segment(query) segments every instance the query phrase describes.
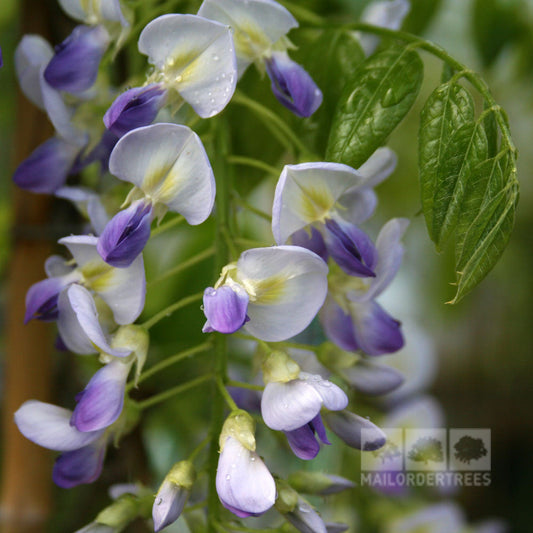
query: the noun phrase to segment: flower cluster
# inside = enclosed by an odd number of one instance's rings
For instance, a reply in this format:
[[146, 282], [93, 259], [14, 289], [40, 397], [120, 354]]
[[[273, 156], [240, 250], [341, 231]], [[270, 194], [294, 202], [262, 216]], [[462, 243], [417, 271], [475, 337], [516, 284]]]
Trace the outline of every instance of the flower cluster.
[[[297, 458], [308, 461], [318, 456], [322, 445], [332, 445], [327, 428], [349, 446], [362, 450], [362, 430], [366, 430], [365, 452], [384, 446], [385, 434], [367, 418], [349, 410], [352, 388], [368, 396], [388, 394], [402, 385], [403, 377], [393, 366], [377, 363], [373, 356], [395, 353], [405, 344], [401, 325], [377, 301], [399, 271], [403, 253], [401, 240], [409, 222], [399, 217], [385, 223], [374, 242], [362, 227], [374, 213], [378, 201], [374, 188], [395, 170], [397, 156], [387, 147], [379, 148], [358, 170], [344, 164], [318, 161], [285, 164], [276, 186], [271, 214], [273, 242], [240, 251], [239, 229], [229, 231], [224, 210], [231, 199], [212, 157], [226, 161], [201, 119], [214, 120], [231, 102], [239, 80], [252, 63], [270, 78], [272, 91], [278, 101], [300, 118], [312, 117], [324, 98], [309, 74], [289, 57], [288, 32], [299, 25], [291, 12], [273, 0], [204, 0], [197, 14], [165, 14], [150, 21], [139, 34], [138, 49], [151, 66], [119, 93], [103, 73], [102, 58], [111, 59], [127, 41], [134, 15], [118, 0], [99, 2], [59, 1], [66, 13], [82, 23], [55, 50], [38, 35], [25, 36], [16, 51], [15, 62], [20, 84], [28, 99], [45, 111], [57, 132], [18, 166], [13, 179], [17, 185], [33, 192], [53, 194], [73, 202], [91, 223], [90, 233], [60, 238], [73, 258], [50, 257], [45, 264], [46, 278], [27, 290], [25, 320], [56, 321], [60, 344], [77, 355], [98, 355], [101, 365], [76, 398], [73, 410], [29, 399], [14, 415], [19, 429], [27, 438], [44, 447], [59, 452], [52, 479], [64, 489], [95, 481], [101, 472], [107, 445], [120, 440], [139, 420], [142, 407], [167, 398], [167, 394], [136, 403], [129, 393], [140, 381], [149, 350], [148, 327], [181, 306], [200, 299], [193, 296], [176, 302], [142, 324], [136, 323], [144, 308], [147, 287], [143, 254], [154, 228], [170, 212], [170, 225], [186, 221], [191, 227], [204, 223], [212, 213], [218, 218], [217, 280], [203, 291], [204, 332], [215, 349], [216, 372], [197, 379], [213, 382], [217, 401], [225, 401], [230, 412], [220, 411], [208, 432], [219, 465], [208, 465], [221, 505], [239, 518], [258, 516], [275, 507], [285, 520], [302, 532], [345, 531], [343, 524], [327, 524], [300, 493], [327, 494], [353, 488], [352, 481], [328, 474], [286, 476], [284, 472], [272, 473], [257, 449], [255, 428], [259, 413], [265, 427], [278, 433]], [[159, 531], [179, 518], [195, 486], [195, 461], [202, 447], [170, 468], [151, 504], [154, 529]], [[241, 392], [260, 395], [254, 409], [228, 391], [226, 339], [220, 333], [252, 343], [264, 385], [241, 383]], [[119, 531], [138, 515], [146, 517], [144, 491], [122, 495], [85, 530]], [[405, 2], [387, 2], [386, 21], [376, 23], [389, 27], [403, 18]], [[320, 340], [298, 351], [295, 337], [305, 341], [309, 325], [319, 330]], [[85, 169], [99, 161], [98, 183], [83, 180]], [[128, 509], [117, 523], [118, 507]]]

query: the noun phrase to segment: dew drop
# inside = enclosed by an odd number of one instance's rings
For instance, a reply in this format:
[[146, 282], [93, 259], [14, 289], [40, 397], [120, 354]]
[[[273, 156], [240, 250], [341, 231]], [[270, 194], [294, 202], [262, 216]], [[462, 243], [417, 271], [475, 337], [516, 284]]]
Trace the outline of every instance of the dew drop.
[[252, 456], [250, 459], [251, 462], [255, 462], [256, 459], [255, 456]]
[[226, 78], [226, 74], [224, 73], [222, 73], [221, 76], [222, 79], [225, 79]]
[[232, 470], [233, 469], [235, 469], [237, 465], [234, 463], [231, 465]]
[[158, 506], [162, 504], [163, 500], [160, 496], [156, 501], [156, 505]]
[[182, 75], [178, 75], [176, 78], [176, 82], [179, 83], [183, 80], [183, 79]]
[[227, 474], [225, 478], [228, 482], [231, 478], [230, 474]]
[[211, 98], [210, 101], [211, 104], [215, 104], [215, 102], [216, 102], [214, 98]]
[[212, 57], [213, 61], [219, 61], [220, 58], [219, 57], [217, 54], [213, 54]]
[[331, 387], [332, 383], [326, 380], [324, 380], [322, 384], [322, 386], [327, 387]]

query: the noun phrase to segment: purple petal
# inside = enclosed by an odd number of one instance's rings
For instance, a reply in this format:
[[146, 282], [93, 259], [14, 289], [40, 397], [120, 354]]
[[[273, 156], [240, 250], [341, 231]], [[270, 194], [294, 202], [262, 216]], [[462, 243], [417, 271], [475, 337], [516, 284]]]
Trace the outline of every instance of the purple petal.
[[57, 137], [53, 137], [36, 148], [17, 168], [13, 176], [13, 180], [20, 188], [37, 193], [52, 194], [59, 188], [65, 184], [68, 175], [80, 150], [78, 146], [72, 145]]
[[330, 219], [326, 219], [325, 225], [326, 229], [325, 241], [329, 253], [342, 270], [349, 275], [361, 277], [376, 277], [372, 269], [376, 259], [376, 250], [371, 240], [362, 230], [351, 224]]
[[115, 215], [106, 226], [97, 243], [97, 251], [105, 262], [115, 267], [122, 268], [128, 267], [143, 250], [150, 236], [150, 228], [153, 210], [151, 203], [146, 203], [144, 199], [135, 202], [129, 207]]
[[294, 510], [286, 514], [285, 515], [286, 520], [290, 522], [300, 533], [327, 533], [326, 527], [320, 515], [314, 510], [312, 506], [301, 498], [299, 498]]
[[104, 439], [101, 439], [88, 446], [72, 451], [66, 452], [60, 455], [55, 462], [52, 476], [55, 483], [62, 488], [71, 488], [81, 484], [91, 483], [99, 477], [102, 469], [106, 448]]
[[81, 431], [93, 431], [107, 427], [117, 420], [122, 411], [126, 381], [131, 365], [125, 364], [120, 361], [113, 361], [97, 371], [84, 390], [75, 398], [78, 402], [71, 419], [71, 424]]
[[342, 533], [346, 531], [348, 531], [349, 527], [348, 525], [341, 523], [337, 523], [329, 522], [325, 524], [326, 526], [327, 533]]
[[357, 351], [359, 347], [355, 334], [352, 318], [350, 314], [346, 314], [338, 304], [329, 296], [319, 314], [319, 318], [322, 326], [327, 337], [338, 346], [344, 350], [349, 351]]
[[354, 388], [363, 393], [372, 396], [386, 394], [400, 387], [404, 381], [403, 375], [396, 369], [385, 365], [377, 364], [372, 361], [360, 360], [354, 366], [339, 370], [340, 375]]
[[100, 61], [109, 43], [109, 36], [103, 26], [88, 26], [80, 25], [75, 28], [69, 36], [56, 48], [54, 56], [48, 64], [44, 72], [44, 76], [48, 84], [56, 89], [72, 93], [80, 93], [90, 88], [96, 80]]
[[140, 87], [129, 89], [117, 97], [105, 114], [103, 118], [105, 126], [116, 135], [120, 137], [133, 129], [151, 124], [165, 101], [166, 92], [164, 88], [157, 84], [151, 84], [145, 87]]
[[215, 331], [223, 333], [233, 333], [242, 327], [247, 320], [246, 312], [248, 307], [249, 297], [246, 291], [241, 287], [237, 285], [233, 286], [224, 285], [217, 289], [210, 287], [205, 289], [203, 298], [204, 312], [207, 322], [203, 330], [204, 332]]
[[169, 481], [165, 480], [158, 492], [155, 499], [152, 510], [152, 514], [154, 525], [154, 530], [156, 533], [163, 529], [177, 520], [182, 512], [189, 495], [189, 491], [178, 485]]
[[284, 431], [290, 447], [294, 454], [301, 459], [308, 460], [315, 458], [320, 450], [320, 446], [317, 440], [316, 440], [314, 431], [310, 424], [307, 424], [293, 431]]
[[387, 313], [383, 309], [375, 300], [370, 302], [360, 303], [351, 302], [350, 307], [351, 307], [356, 340], [361, 350], [370, 355], [378, 355], [395, 352], [404, 346], [404, 339], [401, 330], [401, 324]]
[[[386, 436], [379, 428], [367, 419], [357, 415], [348, 411], [340, 411], [336, 412], [328, 412], [323, 415], [330, 429], [349, 446], [361, 450], [370, 451], [381, 448], [386, 443]], [[364, 439], [363, 443], [362, 431], [365, 430]]]
[[267, 72], [272, 82], [271, 87], [275, 96], [281, 104], [300, 117], [310, 117], [318, 108], [322, 102], [322, 93], [308, 73], [299, 65], [295, 62], [291, 60], [285, 52], [273, 52], [271, 57], [265, 60]]
[[322, 418], [320, 412], [309, 424], [311, 428], [316, 432], [322, 443], [329, 445], [332, 443], [328, 440], [326, 430], [323, 423]]
[[24, 320], [25, 324], [34, 319], [45, 321], [55, 321], [58, 317], [58, 300], [60, 292], [69, 284], [68, 280], [63, 277], [54, 277], [45, 279], [31, 286], [26, 295], [26, 310]]
[[102, 175], [107, 172], [108, 172], [110, 155], [119, 139], [114, 133], [108, 130], [105, 130], [98, 144], [90, 151], [81, 155], [77, 159], [74, 166], [71, 171], [71, 174], [78, 173], [89, 165], [95, 162], [99, 162]]
[[292, 234], [291, 239], [293, 245], [305, 248], [315, 253], [323, 259], [327, 263], [329, 255], [327, 248], [321, 233], [315, 228], [311, 226], [311, 235], [304, 229], [299, 230]]

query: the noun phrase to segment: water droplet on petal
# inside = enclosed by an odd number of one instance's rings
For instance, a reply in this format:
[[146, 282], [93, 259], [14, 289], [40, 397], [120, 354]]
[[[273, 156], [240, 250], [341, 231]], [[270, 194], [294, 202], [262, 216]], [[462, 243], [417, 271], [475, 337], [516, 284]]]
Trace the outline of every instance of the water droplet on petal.
[[228, 482], [231, 478], [230, 474], [227, 474], [225, 478]]
[[161, 505], [163, 501], [163, 500], [160, 496], [158, 499], [157, 497], [156, 504], [157, 506]]
[[222, 73], [221, 76], [222, 79], [225, 79], [226, 78], [226, 74], [224, 73]]
[[211, 104], [215, 104], [215, 102], [216, 102], [214, 98], [211, 98], [210, 101]]
[[300, 504], [298, 508], [299, 508], [300, 512], [305, 513], [307, 513], [311, 511], [311, 506], [305, 503], [301, 503], [303, 504]]
[[255, 456], [251, 456], [250, 460], [251, 462], [255, 462], [256, 459]]
[[217, 54], [213, 54], [212, 57], [213, 60], [215, 61], [219, 61], [219, 56]]

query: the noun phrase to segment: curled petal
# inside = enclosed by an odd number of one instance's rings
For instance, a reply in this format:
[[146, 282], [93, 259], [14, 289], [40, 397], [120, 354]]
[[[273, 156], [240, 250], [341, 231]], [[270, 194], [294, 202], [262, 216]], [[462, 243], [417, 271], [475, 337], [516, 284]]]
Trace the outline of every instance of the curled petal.
[[322, 398], [318, 391], [310, 384], [304, 380], [297, 379], [285, 383], [271, 382], [266, 385], [262, 395], [261, 408], [262, 415], [266, 425], [272, 429], [277, 430], [292, 431], [298, 429], [307, 424], [319, 413], [323, 402]]
[[289, 58], [285, 52], [273, 52], [271, 57], [265, 60], [267, 72], [272, 82], [271, 87], [274, 94], [279, 102], [299, 117], [309, 117], [316, 111], [321, 104], [323, 98], [322, 93], [308, 73], [298, 64]]
[[204, 0], [198, 12], [200, 16], [220, 22], [231, 27], [234, 32], [233, 37], [235, 44], [239, 78], [250, 64], [263, 56], [269, 51], [272, 44], [276, 42], [292, 28], [297, 27], [298, 23], [287, 9], [278, 3], [270, 0], [251, 0], [247, 1], [239, 0]]
[[116, 135], [120, 137], [134, 129], [151, 124], [165, 101], [166, 93], [163, 87], [157, 84], [151, 84], [147, 86], [129, 89], [116, 98], [116, 99], [104, 115], [103, 119], [106, 127]]
[[132, 204], [129, 208], [121, 211], [111, 219], [100, 236], [97, 245], [97, 251], [105, 262], [115, 267], [122, 268], [128, 267], [143, 250], [150, 236], [150, 227], [153, 213], [152, 204], [144, 202], [146, 200], [138, 200]]
[[54, 52], [50, 44], [40, 36], [36, 35], [25, 35], [15, 50], [14, 60], [17, 77], [22, 91], [29, 100], [41, 109], [44, 109], [44, 104], [40, 84], [41, 71], [48, 63], [53, 56]]
[[79, 449], [63, 453], [56, 460], [53, 470], [52, 476], [55, 483], [62, 488], [71, 488], [81, 484], [91, 483], [99, 477], [102, 469], [106, 448], [106, 442], [103, 438], [87, 446]]
[[17, 168], [13, 176], [13, 180], [20, 188], [37, 193], [53, 194], [59, 188], [63, 186], [80, 150], [78, 146], [69, 143], [58, 137], [53, 137], [36, 148]]
[[324, 379], [318, 375], [313, 375], [302, 372], [300, 374], [300, 379], [305, 380], [305, 382], [313, 387], [319, 394], [325, 407], [330, 410], [340, 410], [345, 408], [348, 403], [348, 398], [342, 389], [330, 381]]
[[241, 328], [247, 319], [246, 313], [249, 301], [249, 297], [245, 290], [237, 284], [231, 286], [225, 285], [215, 289], [210, 287], [205, 290], [203, 299], [204, 311], [208, 321], [203, 331], [218, 331], [222, 333], [232, 333]]
[[285, 166], [277, 183], [272, 211], [272, 228], [274, 237], [277, 244], [284, 244], [292, 234], [310, 224], [322, 221], [330, 215], [340, 197], [349, 189], [363, 182], [363, 177], [354, 169], [344, 164], [317, 162]]
[[204, 221], [210, 214], [213, 206], [215, 194], [215, 185], [214, 176], [204, 148], [198, 136], [186, 126], [161, 123], [133, 130], [119, 140], [110, 157], [110, 172], [121, 179], [132, 183], [141, 189], [154, 203], [158, 202], [183, 215], [189, 224], [196, 225]]
[[70, 425], [71, 411], [54, 405], [34, 400], [28, 400], [14, 414], [15, 422], [20, 432], [31, 441], [45, 448], [57, 451], [71, 451], [86, 446], [101, 437], [103, 431], [82, 432]]
[[364, 164], [360, 166], [358, 170], [361, 175], [365, 178], [364, 187], [374, 187], [386, 179], [394, 170], [397, 164], [397, 157], [394, 151], [387, 147], [380, 147], [374, 152]]
[[316, 457], [320, 450], [320, 446], [316, 438], [313, 430], [310, 426], [310, 424], [305, 424], [305, 425], [297, 429], [290, 431], [284, 431], [290, 447], [294, 454], [299, 458], [305, 460], [310, 460]]
[[76, 26], [71, 34], [56, 48], [54, 56], [50, 61], [44, 71], [44, 77], [50, 86], [74, 94], [80, 93], [90, 88], [96, 80], [101, 59], [109, 43], [109, 36], [103, 26], [92, 26]]
[[78, 402], [71, 419], [71, 423], [79, 430], [84, 432], [102, 429], [107, 427], [116, 421], [122, 411], [126, 381], [131, 365], [118, 361], [113, 361], [97, 371], [84, 390], [76, 398]]
[[321, 258], [309, 250], [294, 246], [281, 246], [277, 247], [252, 249], [244, 252], [240, 257], [237, 264], [237, 282], [243, 286], [251, 296], [247, 314], [251, 320], [243, 326], [249, 333], [265, 341], [281, 341], [296, 335], [308, 326], [324, 302], [327, 291], [327, 266]]
[[276, 491], [274, 479], [258, 454], [245, 448], [237, 439], [229, 437], [226, 441], [220, 454], [216, 478], [216, 490], [223, 505], [239, 517], [252, 516], [257, 516], [267, 511], [275, 503]]
[[168, 14], [158, 17], [149, 23], [142, 31], [138, 43], [139, 51], [148, 56], [150, 61], [162, 73], [164, 85], [168, 88], [174, 88], [191, 107], [203, 118], [208, 118], [222, 111], [233, 95], [237, 79], [237, 69], [233, 41], [229, 26], [195, 15]]
[[[348, 411], [339, 411], [337, 412], [328, 412], [324, 414], [326, 422], [331, 430], [348, 445], [359, 450], [372, 451], [380, 448], [386, 443], [386, 436], [379, 428], [367, 419], [357, 415]], [[364, 429], [364, 435], [361, 434]]]
[[376, 252], [373, 244], [369, 237], [361, 230], [354, 225], [343, 222], [330, 219], [326, 219], [326, 234], [325, 241], [329, 253], [336, 263], [340, 266], [343, 271], [349, 275], [361, 277], [376, 277], [372, 269], [376, 259]]

